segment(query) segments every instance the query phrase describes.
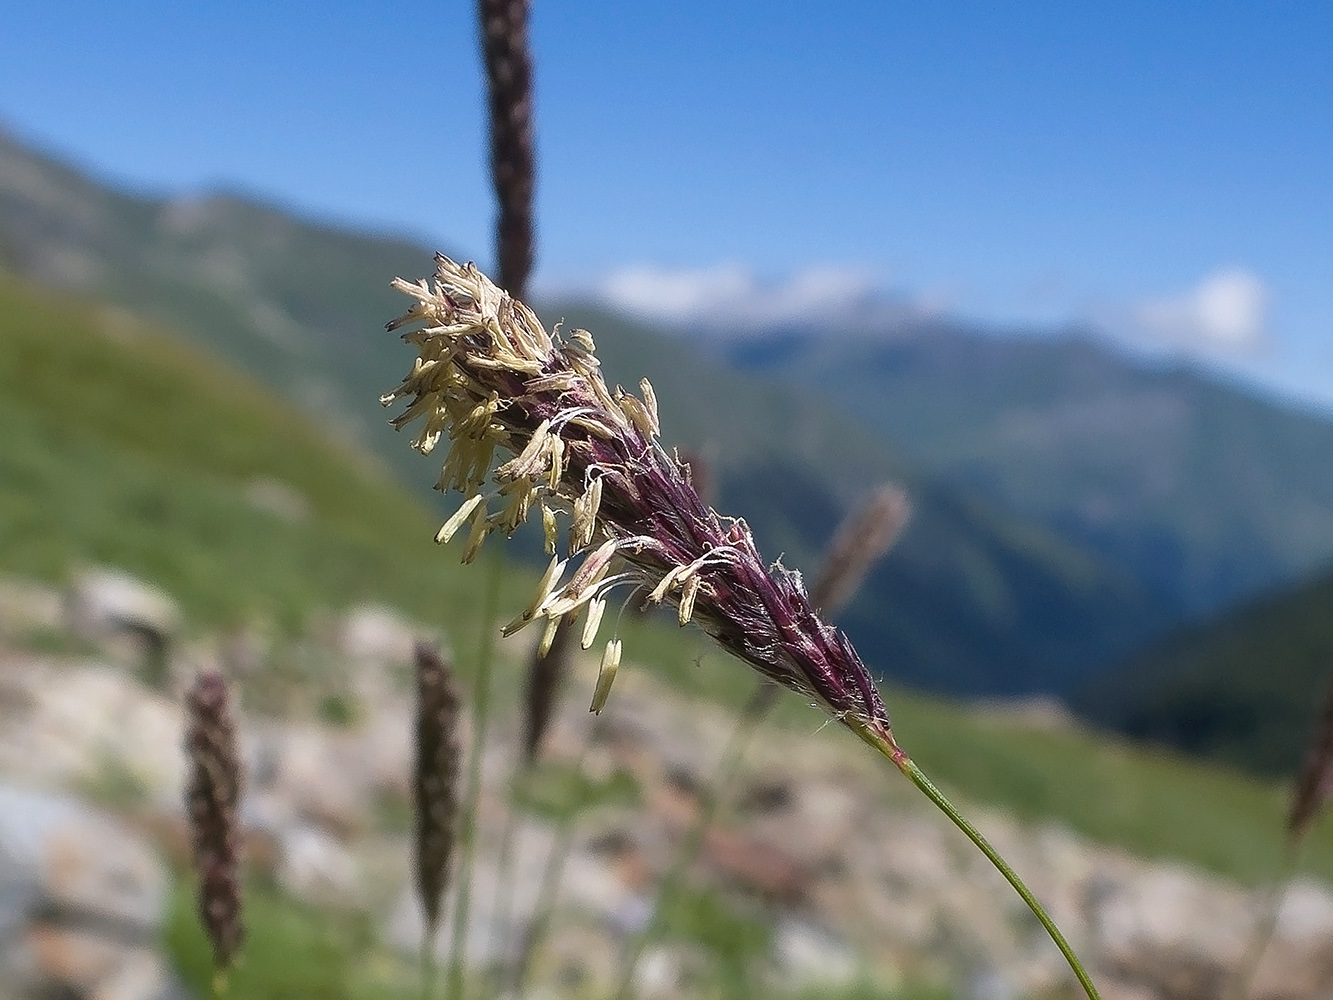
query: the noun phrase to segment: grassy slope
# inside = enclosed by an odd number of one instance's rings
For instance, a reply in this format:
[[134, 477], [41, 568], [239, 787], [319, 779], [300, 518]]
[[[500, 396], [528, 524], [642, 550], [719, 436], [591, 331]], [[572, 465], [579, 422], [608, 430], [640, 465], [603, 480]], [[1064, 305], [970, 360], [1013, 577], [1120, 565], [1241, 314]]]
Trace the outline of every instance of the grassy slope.
[[[80, 301], [59, 302], [0, 277], [0, 524], [0, 570], [59, 580], [79, 561], [106, 561], [153, 579], [180, 597], [194, 623], [207, 627], [257, 615], [298, 628], [311, 611], [369, 598], [393, 603], [422, 620], [447, 626], [466, 661], [473, 644], [482, 571], [456, 567], [453, 552], [438, 552], [428, 541], [436, 522], [411, 496], [384, 483], [369, 466], [245, 379], [159, 335]], [[906, 746], [932, 775], [968, 799], [1063, 820], [1084, 832], [1146, 854], [1181, 857], [1250, 881], [1264, 877], [1276, 856], [1281, 790], [1243, 776], [1144, 753], [1095, 736], [1027, 730], [930, 699], [889, 691], [889, 701]], [[700, 661], [694, 634], [649, 622], [627, 621], [622, 628], [629, 662], [654, 670], [685, 693], [738, 706], [755, 683], [749, 670], [714, 653]], [[312, 513], [296, 525], [255, 509], [245, 498], [245, 484], [257, 476], [279, 479], [306, 497]], [[1333, 828], [1320, 831], [1308, 856], [1310, 868], [1333, 878]], [[789, 697], [778, 714], [778, 725], [813, 729], [819, 722], [809, 709]], [[533, 575], [517, 569], [506, 588], [505, 608], [523, 603]]]
[[[464, 571], [426, 542], [436, 522], [412, 497], [384, 483], [374, 469], [251, 383], [163, 336], [84, 302], [57, 302], [0, 278], [0, 570], [58, 579], [86, 559], [119, 564], [176, 592], [198, 627], [261, 616], [298, 629], [311, 611], [363, 599], [388, 600], [423, 620], [450, 628], [468, 669], [482, 570]], [[969, 800], [1012, 809], [1024, 817], [1055, 817], [1092, 836], [1150, 855], [1179, 857], [1254, 883], [1272, 872], [1281, 807], [1278, 790], [1247, 778], [1135, 751], [1095, 736], [1025, 731], [940, 702], [889, 691], [904, 743], [933, 776]], [[296, 995], [332, 1000], [415, 995], [411, 971], [376, 944], [365, 921], [319, 915], [263, 890], [250, 897], [251, 945], [231, 981], [237, 995], [276, 999]], [[700, 660], [692, 633], [636, 619], [623, 627], [631, 664], [650, 668], [686, 693], [738, 706], [755, 683], [748, 670], [713, 653]], [[187, 980], [200, 992], [208, 990], [207, 954], [186, 892], [177, 888], [166, 943]], [[244, 485], [258, 477], [281, 480], [306, 498], [311, 513], [296, 525], [254, 508]], [[786, 698], [763, 742], [780, 743], [784, 729], [811, 730], [820, 721], [795, 698]], [[1325, 824], [1308, 855], [1308, 868], [1333, 878], [1333, 832]], [[505, 607], [517, 606], [532, 583], [530, 572], [510, 572]], [[848, 736], [830, 727], [829, 736], [860, 752]]]
[[[436, 522], [414, 498], [386, 483], [370, 463], [335, 445], [312, 423], [256, 386], [164, 336], [101, 307], [34, 294], [11, 279], [0, 277], [0, 424], [6, 429], [0, 454], [0, 570], [59, 581], [80, 563], [108, 563], [155, 580], [180, 599], [192, 620], [202, 625], [224, 625], [256, 617], [298, 629], [309, 611], [372, 598], [390, 601], [424, 620], [461, 621], [477, 603], [472, 584], [424, 543]], [[309, 513], [294, 523], [257, 507], [246, 496], [255, 480], [279, 481], [306, 501]]]

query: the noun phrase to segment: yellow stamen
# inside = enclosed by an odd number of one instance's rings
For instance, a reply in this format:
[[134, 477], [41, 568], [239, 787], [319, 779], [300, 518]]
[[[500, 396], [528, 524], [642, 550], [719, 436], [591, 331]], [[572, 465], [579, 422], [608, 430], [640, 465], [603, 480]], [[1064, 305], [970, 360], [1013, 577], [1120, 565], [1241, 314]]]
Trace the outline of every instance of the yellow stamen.
[[606, 646], [601, 663], [590, 709], [595, 714], [600, 714], [605, 705], [621, 659], [621, 641], [617, 639], [611, 639]]
[[585, 621], [581, 639], [581, 647], [586, 650], [590, 647], [595, 639], [607, 602], [603, 599], [594, 599], [588, 603]]
[[435, 536], [435, 541], [440, 544], [447, 543], [478, 506], [485, 498], [480, 494], [476, 494], [463, 503], [459, 509], [444, 523]]

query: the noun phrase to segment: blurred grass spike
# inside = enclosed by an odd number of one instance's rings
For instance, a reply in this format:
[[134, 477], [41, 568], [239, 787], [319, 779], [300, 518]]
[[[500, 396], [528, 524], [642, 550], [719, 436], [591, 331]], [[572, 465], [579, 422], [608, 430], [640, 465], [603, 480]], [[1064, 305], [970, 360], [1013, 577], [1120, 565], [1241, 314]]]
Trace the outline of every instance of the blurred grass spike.
[[1288, 835], [1295, 842], [1302, 841], [1333, 792], [1333, 671], [1331, 671], [1322, 709], [1310, 742], [1301, 774], [1294, 791], [1287, 822]]
[[534, 258], [533, 202], [535, 173], [533, 126], [532, 61], [527, 41], [529, 0], [478, 0], [484, 62], [487, 75], [490, 118], [491, 173], [499, 209], [495, 226], [501, 283], [517, 297], [523, 297]]
[[415, 728], [415, 757], [413, 779], [415, 834], [414, 859], [417, 891], [425, 918], [426, 947], [431, 947], [439, 918], [441, 901], [449, 879], [449, 866], [455, 842], [459, 808], [458, 789], [461, 755], [458, 740], [460, 698], [452, 671], [438, 648], [421, 640], [414, 649], [417, 698]]
[[556, 699], [569, 666], [570, 642], [573, 630], [572, 615], [550, 620], [542, 642], [533, 654], [527, 677], [523, 757], [525, 767], [531, 767], [538, 759], [553, 717]]
[[222, 674], [207, 670], [198, 676], [186, 696], [187, 730], [185, 740], [189, 769], [185, 799], [192, 840], [192, 857], [197, 883], [198, 913], [212, 949], [215, 969], [214, 992], [225, 991], [225, 971], [231, 966], [244, 941], [239, 867], [241, 834], [238, 813], [241, 790], [241, 773], [229, 688]]
[[831, 616], [850, 601], [874, 564], [889, 551], [905, 527], [911, 514], [911, 505], [906, 493], [896, 485], [886, 484], [877, 488], [864, 505], [847, 516], [836, 530], [818, 577], [810, 592], [811, 602], [826, 616]]

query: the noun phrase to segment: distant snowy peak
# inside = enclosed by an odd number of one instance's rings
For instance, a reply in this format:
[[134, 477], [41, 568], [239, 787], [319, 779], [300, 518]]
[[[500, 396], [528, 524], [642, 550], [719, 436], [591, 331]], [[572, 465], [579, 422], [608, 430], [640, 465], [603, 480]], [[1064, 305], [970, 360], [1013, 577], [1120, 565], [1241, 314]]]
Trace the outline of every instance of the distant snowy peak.
[[698, 268], [665, 268], [642, 265], [624, 268], [609, 273], [581, 294], [612, 308], [685, 334], [755, 336], [797, 329], [831, 332], [887, 332], [901, 329], [939, 312], [929, 304], [894, 295], [867, 269], [816, 265], [782, 279], [764, 279], [748, 268], [733, 262]]

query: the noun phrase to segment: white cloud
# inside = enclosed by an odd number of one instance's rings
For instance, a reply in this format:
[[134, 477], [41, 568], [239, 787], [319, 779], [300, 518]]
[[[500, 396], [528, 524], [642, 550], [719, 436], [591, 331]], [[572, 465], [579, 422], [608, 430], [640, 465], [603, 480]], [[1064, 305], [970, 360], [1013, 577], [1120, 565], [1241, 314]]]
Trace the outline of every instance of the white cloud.
[[1135, 317], [1141, 326], [1156, 334], [1179, 344], [1244, 353], [1260, 348], [1265, 342], [1269, 293], [1263, 281], [1252, 272], [1239, 268], [1218, 270], [1204, 279], [1192, 290], [1178, 297], [1144, 303], [1136, 310]]
[[779, 282], [763, 282], [748, 269], [736, 264], [722, 264], [705, 268], [669, 269], [641, 266], [616, 270], [597, 283], [597, 296], [612, 306], [664, 323], [730, 329], [763, 329], [790, 324], [818, 323], [822, 326], [845, 325], [888, 307], [873, 276], [868, 271], [846, 268], [812, 267]]

